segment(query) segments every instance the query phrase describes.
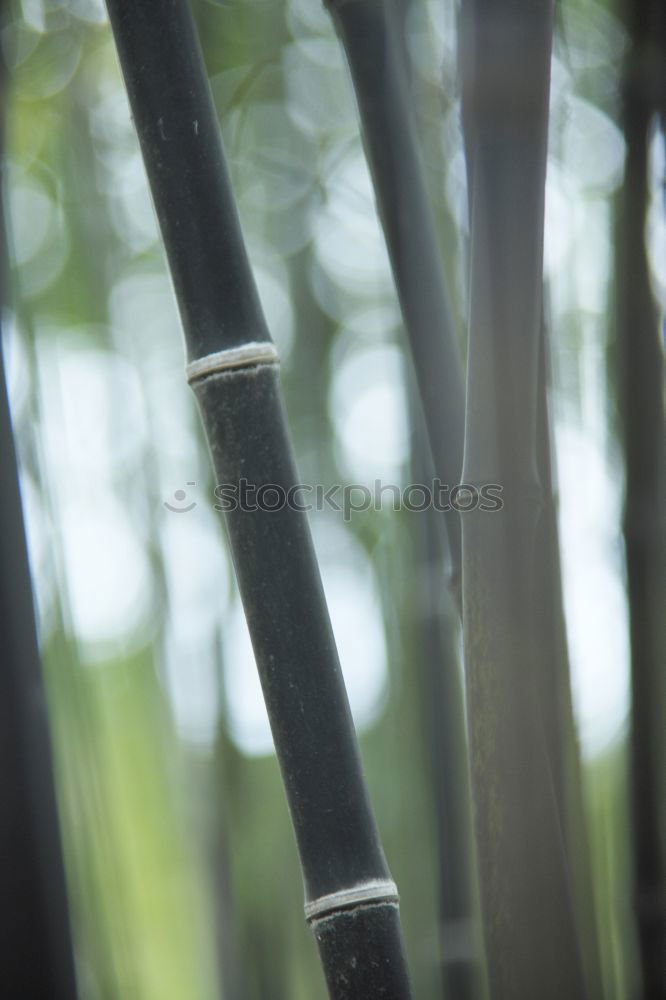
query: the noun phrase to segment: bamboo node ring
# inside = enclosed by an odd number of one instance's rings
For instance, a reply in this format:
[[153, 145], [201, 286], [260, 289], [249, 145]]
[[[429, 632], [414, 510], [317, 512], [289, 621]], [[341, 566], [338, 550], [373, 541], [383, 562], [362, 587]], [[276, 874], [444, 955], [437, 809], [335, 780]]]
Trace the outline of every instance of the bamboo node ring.
[[396, 884], [391, 880], [372, 880], [322, 896], [311, 901], [306, 901], [304, 908], [306, 920], [310, 923], [315, 922], [331, 915], [336, 912], [367, 905], [390, 904], [397, 906], [399, 902], [399, 896]]
[[215, 352], [189, 362], [185, 367], [188, 384], [212, 374], [229, 370], [256, 366], [262, 364], [279, 364], [280, 360], [279, 355], [273, 343], [269, 341], [252, 342], [236, 347]]

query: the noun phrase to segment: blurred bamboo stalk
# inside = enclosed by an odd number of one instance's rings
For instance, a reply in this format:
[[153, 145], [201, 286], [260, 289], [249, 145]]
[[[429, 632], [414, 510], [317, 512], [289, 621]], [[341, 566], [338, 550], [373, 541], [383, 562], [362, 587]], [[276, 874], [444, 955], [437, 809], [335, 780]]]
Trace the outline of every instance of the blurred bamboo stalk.
[[[451, 488], [459, 483], [462, 465], [464, 414], [464, 387], [457, 341], [414, 123], [405, 67], [387, 0], [328, 0], [328, 5], [345, 51], [355, 90], [362, 126], [362, 134], [417, 378], [436, 477]], [[445, 514], [451, 562], [451, 589], [460, 607], [460, 570], [461, 564], [460, 517], [454, 509]]]
[[644, 998], [652, 1000], [666, 996], [666, 646], [666, 421], [664, 411], [664, 359], [660, 336], [660, 318], [653, 298], [646, 241], [646, 231], [649, 191], [649, 144], [652, 121], [666, 106], [666, 71], [663, 61], [666, 50], [666, 15], [662, 4], [644, 0], [630, 5], [626, 12], [631, 45], [627, 57], [623, 89], [623, 125], [627, 151], [617, 239], [617, 337], [620, 407], [626, 471], [624, 529], [630, 626], [632, 708], [630, 744], [634, 891]]
[[[406, 51], [396, 31], [394, 12], [388, 0], [329, 0], [329, 8], [347, 57], [360, 114], [363, 139], [415, 369], [420, 398], [416, 423], [420, 425], [422, 409], [427, 433], [426, 455], [418, 454], [416, 482], [427, 481], [434, 474], [451, 487], [460, 482], [464, 421], [464, 388], [457, 341], [411, 105]], [[457, 627], [453, 606], [443, 615], [440, 604], [454, 603], [445, 599], [431, 612], [432, 597], [421, 624], [428, 692], [425, 696], [438, 834], [439, 873], [440, 947], [444, 993], [462, 1000], [479, 995], [479, 956], [475, 949], [473, 901], [468, 826], [466, 739], [462, 698], [456, 683], [456, 659], [453, 648]], [[448, 546], [443, 546], [431, 511], [420, 516], [418, 547], [423, 555], [420, 571], [434, 575], [434, 562], [451, 563], [450, 591], [460, 610], [460, 519], [453, 509], [445, 515]]]
[[[540, 638], [540, 710], [544, 728], [549, 766], [563, 834], [576, 917], [590, 996], [601, 997], [602, 983], [589, 836], [586, 819], [582, 767], [572, 699], [567, 635], [563, 604], [555, 480], [548, 399], [550, 384], [550, 360], [547, 325], [544, 318], [541, 324], [537, 379], [536, 461], [542, 496], [543, 510], [538, 522], [535, 539], [536, 609], [536, 633]], [[464, 81], [462, 100], [462, 123], [468, 185], [468, 205], [471, 223], [473, 196], [474, 113], [473, 78], [474, 16], [471, 5], [463, 4], [459, 23], [459, 51], [461, 75]]]
[[[278, 510], [229, 510], [226, 526], [301, 857], [306, 893], [306, 914], [316, 937], [332, 1000], [365, 1000], [382, 996], [407, 1000], [411, 995], [399, 924], [396, 887], [390, 879], [364, 782], [352, 722], [307, 521], [293, 503]], [[238, 484], [242, 477], [259, 488], [272, 484], [286, 493], [298, 483], [280, 390], [277, 359], [258, 300], [226, 168], [216, 116], [188, 3], [169, 0], [106, 0], [188, 344], [188, 376], [196, 392], [219, 482]]]
[[542, 486], [543, 508], [536, 535], [535, 558], [537, 585], [535, 604], [537, 613], [536, 630], [542, 652], [540, 686], [541, 715], [546, 736], [548, 757], [564, 840], [575, 912], [590, 997], [601, 998], [603, 989], [591, 862], [591, 850], [584, 798], [583, 773], [570, 681], [570, 667], [562, 588], [555, 472], [548, 401], [550, 382], [550, 365], [547, 324], [543, 321], [538, 368], [536, 441], [538, 474]]
[[[459, 622], [444, 583], [446, 557], [438, 512], [430, 508], [420, 514], [413, 524], [416, 581], [415, 596], [416, 631], [421, 662], [420, 689], [425, 736], [432, 773], [431, 786], [437, 837], [439, 933], [438, 939], [443, 995], [444, 999], [467, 1000], [482, 997], [482, 953], [474, 886], [471, 809], [462, 681], [458, 652]], [[420, 409], [413, 405], [413, 482], [426, 482], [432, 466]]]
[[3, 642], [3, 655], [0, 670], [0, 795], [4, 815], [0, 828], [0, 963], [4, 995], [15, 997], [48, 997], [54, 1000], [73, 1000], [77, 994], [69, 916], [46, 704], [35, 626], [33, 601], [14, 448], [2, 357], [0, 351], [0, 590], [0, 630]]
[[551, 0], [465, 0], [462, 23], [465, 77], [464, 121], [472, 178], [470, 314], [466, 431], [463, 481], [478, 487], [488, 482], [502, 484], [504, 507], [499, 513], [467, 512], [463, 520], [463, 602], [472, 781], [482, 909], [490, 994], [496, 1000], [551, 1000], [586, 997], [556, 791], [551, 767], [549, 737], [542, 715], [542, 680], [551, 657], [539, 633], [543, 582], [536, 565], [549, 504], [540, 475], [537, 437], [542, 310], [543, 222], [552, 18]]
[[[75, 1000], [77, 989], [46, 701], [40, 659], [16, 455], [5, 376], [3, 348], [0, 343], [0, 631], [3, 647], [0, 669], [0, 796], [3, 812], [0, 832], [0, 963], [3, 994], [13, 997], [48, 997], [57, 1000]], [[7, 247], [3, 204], [0, 198], [0, 307], [7, 308], [9, 300]], [[4, 149], [7, 73], [4, 59], [0, 57], [0, 172], [4, 183], [5, 170]], [[4, 21], [5, 3], [0, 4], [0, 20]]]

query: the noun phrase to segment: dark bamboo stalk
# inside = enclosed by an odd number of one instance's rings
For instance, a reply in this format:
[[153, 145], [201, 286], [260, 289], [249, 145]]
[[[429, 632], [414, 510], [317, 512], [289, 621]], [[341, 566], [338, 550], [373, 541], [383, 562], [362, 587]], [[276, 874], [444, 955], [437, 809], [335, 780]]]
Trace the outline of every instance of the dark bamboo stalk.
[[[339, 1000], [384, 997], [402, 1000], [411, 996], [399, 924], [396, 889], [390, 878], [364, 783], [347, 700], [306, 518], [298, 509], [284, 505], [278, 511], [233, 509], [226, 514], [226, 525], [300, 853], [306, 892], [306, 914], [317, 938], [330, 996]], [[196, 391], [219, 483], [238, 483], [242, 477], [258, 487], [272, 483], [284, 494], [298, 482], [279, 385], [277, 359], [257, 299], [223, 156], [218, 126], [191, 15], [186, 0], [107, 0], [110, 17], [185, 330], [189, 377]]]
[[[347, 56], [361, 118], [364, 143], [417, 378], [436, 476], [450, 487], [458, 484], [461, 474], [464, 415], [464, 390], [458, 347], [441, 260], [411, 108], [405, 67], [386, 0], [328, 0], [328, 4]], [[460, 583], [460, 515], [453, 510], [445, 514], [452, 568], [451, 585], [458, 604]]]
[[[5, 378], [3, 352], [0, 344], [0, 635], [3, 639], [0, 660], [0, 801], [3, 809], [0, 824], [0, 972], [3, 994], [9, 997], [48, 997], [54, 1000], [75, 1000], [77, 993], [69, 915], [45, 693], [42, 676], [14, 441]], [[8, 270], [4, 214], [0, 197], [0, 304], [5, 308], [9, 303]], [[3, 152], [7, 82], [5, 62], [0, 56], [0, 157]], [[0, 4], [0, 19], [4, 21], [5, 3]], [[0, 167], [4, 182], [4, 159]]]
[[541, 709], [540, 688], [544, 655], [538, 637], [538, 610], [535, 600], [537, 540], [545, 502], [537, 462], [538, 378], [542, 304], [543, 222], [552, 10], [551, 0], [468, 0], [463, 22], [471, 75], [466, 82], [465, 114], [473, 167], [469, 346], [466, 431], [463, 480], [478, 487], [490, 481], [503, 484], [504, 508], [496, 513], [470, 512], [463, 519], [463, 601], [472, 783], [484, 931], [491, 997], [497, 1000], [550, 1000], [586, 997], [558, 808]]
[[73, 1000], [76, 996], [73, 955], [45, 696], [35, 629], [35, 620], [15, 456], [2, 359], [0, 351], [0, 624], [3, 648], [0, 664], [0, 797], [3, 813], [0, 829], [0, 951], [3, 989], [9, 997], [48, 997], [57, 1000]]
[[660, 323], [652, 292], [645, 236], [648, 201], [648, 146], [652, 116], [666, 107], [666, 72], [658, 57], [657, 41], [664, 42], [666, 18], [661, 4], [643, 2], [630, 5], [627, 21], [632, 44], [628, 55], [623, 90], [623, 121], [627, 152], [617, 239], [617, 334], [620, 405], [626, 472], [624, 529], [630, 625], [631, 671], [631, 738], [630, 747], [634, 893], [644, 997], [649, 1000], [666, 997], [666, 742], [665, 733], [666, 701], [666, 475], [663, 348], [660, 344]]

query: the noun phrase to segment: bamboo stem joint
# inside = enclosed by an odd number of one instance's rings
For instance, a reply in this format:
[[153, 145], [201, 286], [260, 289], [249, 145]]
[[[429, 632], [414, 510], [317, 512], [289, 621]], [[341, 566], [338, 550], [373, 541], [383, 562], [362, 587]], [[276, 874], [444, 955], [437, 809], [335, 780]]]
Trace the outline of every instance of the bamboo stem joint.
[[227, 370], [252, 367], [262, 364], [273, 364], [278, 365], [280, 361], [279, 355], [273, 343], [269, 341], [247, 343], [237, 347], [217, 351], [195, 360], [186, 365], [186, 374], [188, 383], [192, 383], [209, 375]]
[[304, 909], [307, 923], [316, 922], [330, 916], [336, 912], [374, 905], [393, 905], [397, 907], [399, 902], [399, 897], [396, 884], [391, 880], [372, 880], [322, 896], [314, 900], [306, 902]]

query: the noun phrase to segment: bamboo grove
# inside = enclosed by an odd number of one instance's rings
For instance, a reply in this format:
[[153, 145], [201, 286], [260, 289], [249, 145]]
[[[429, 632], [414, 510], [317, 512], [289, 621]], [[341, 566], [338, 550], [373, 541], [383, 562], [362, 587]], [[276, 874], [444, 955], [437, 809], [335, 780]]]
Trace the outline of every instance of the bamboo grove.
[[[402, 556], [395, 553], [382, 582], [385, 618], [393, 619], [393, 657], [419, 663], [418, 692], [395, 724], [418, 727], [419, 760], [432, 831], [430, 915], [438, 994], [446, 1000], [660, 1000], [666, 996], [666, 480], [663, 315], [647, 235], [664, 202], [654, 208], [654, 150], [666, 134], [666, 17], [661, 0], [628, 0], [613, 11], [619, 37], [617, 114], [624, 159], [613, 207], [612, 335], [604, 377], [624, 478], [622, 534], [630, 661], [626, 796], [620, 807], [627, 832], [625, 945], [616, 944], [618, 920], [608, 916], [598, 826], [591, 807], [590, 770], [578, 738], [559, 512], [553, 382], [558, 332], [546, 283], [547, 187], [553, 126], [553, 73], [560, 72], [562, 12], [578, 8], [550, 0], [461, 0], [445, 23], [457, 70], [440, 82], [426, 129], [416, 107], [424, 97], [410, 33], [420, 14], [418, 0], [314, 0], [297, 16], [334, 30], [354, 109], [350, 142], [361, 140], [398, 306], [408, 402], [410, 476], [416, 484], [436, 478], [478, 498], [489, 483], [502, 490], [499, 510], [428, 509], [412, 516], [401, 537], [414, 567], [411, 617], [396, 618]], [[299, 488], [302, 429], [287, 416], [291, 396], [309, 400], [305, 423], [318, 423], [314, 451], [333, 452], [332, 429], [322, 413], [321, 388], [332, 313], [317, 312], [306, 276], [317, 272], [306, 240], [293, 254], [301, 269], [284, 296], [307, 337], [297, 342], [301, 360], [282, 379], [278, 346], [260, 296], [257, 261], [235, 196], [237, 180], [210, 68], [214, 19], [268, 18], [267, 9], [162, 0], [104, 0], [108, 20], [94, 29], [113, 40], [185, 341], [185, 378], [194, 394], [216, 483], [248, 482], [289, 495]], [[226, 539], [265, 703], [304, 885], [304, 907], [330, 1000], [408, 1000], [425, 994], [415, 961], [410, 884], [391, 874], [403, 870], [386, 806], [412, 791], [386, 780], [377, 796], [372, 777], [388, 746], [366, 767], [366, 741], [357, 739], [320, 565], [305, 508], [289, 504], [278, 509], [234, 507], [223, 514]], [[2, 621], [2, 779], [0, 969], [7, 997], [66, 998], [121, 995], [112, 987], [95, 991], [85, 949], [87, 912], [71, 887], [95, 869], [94, 854], [78, 859], [80, 790], [63, 795], [54, 688], [37, 623], [21, 497], [24, 443], [12, 420], [3, 362], [0, 616]], [[215, 749], [228, 761], [206, 786], [212, 826], [217, 931], [211, 936], [222, 983], [206, 992], [233, 1000], [292, 997], [277, 972], [288, 930], [256, 920], [241, 957], [237, 944], [234, 847], [226, 854], [226, 834], [248, 805], [241, 778], [223, 776], [232, 758], [223, 711]], [[20, 261], [9, 277], [14, 221], [2, 221], [3, 328], [12, 314], [30, 334], [30, 363], [41, 373], [36, 319], [24, 302]], [[445, 133], [444, 156], [459, 157], [465, 193], [462, 217], [451, 212], [432, 185], [432, 121]], [[251, 885], [258, 912], [269, 903], [291, 929], [293, 907], [259, 874]], [[28, 42], [18, 33], [2, 71], [2, 110], [7, 108]], [[231, 90], [243, 132], [243, 105], [261, 85], [261, 64]], [[102, 268], [91, 262], [77, 294], [101, 300]], [[77, 641], [67, 637], [62, 602], [60, 656], [79, 671]], [[263, 985], [243, 966], [272, 944]], [[456, 109], [457, 149], [444, 126], [443, 103]], [[110, 888], [99, 926], [114, 934]], [[95, 748], [94, 727], [84, 720], [79, 746]], [[401, 851], [418, 857], [419, 839], [410, 834]], [[258, 834], [270, 846], [274, 835], [269, 822]], [[618, 976], [619, 953], [634, 971]], [[276, 840], [269, 864], [282, 867]], [[329, 100], [325, 80], [313, 100]], [[19, 15], [5, 2], [5, 23]], [[145, 335], [137, 321], [132, 346]]]

